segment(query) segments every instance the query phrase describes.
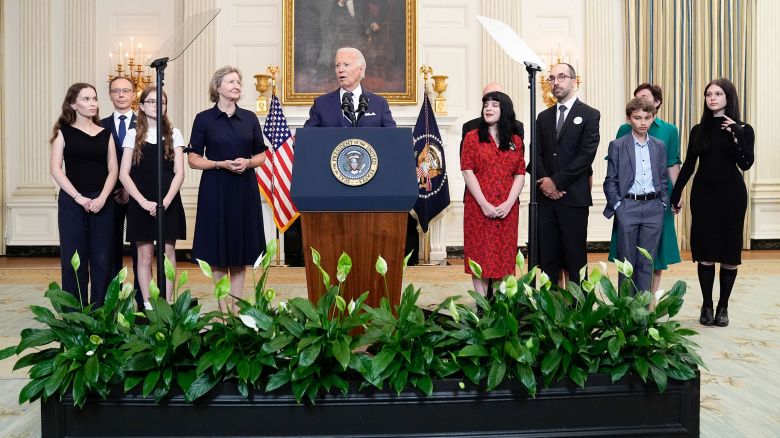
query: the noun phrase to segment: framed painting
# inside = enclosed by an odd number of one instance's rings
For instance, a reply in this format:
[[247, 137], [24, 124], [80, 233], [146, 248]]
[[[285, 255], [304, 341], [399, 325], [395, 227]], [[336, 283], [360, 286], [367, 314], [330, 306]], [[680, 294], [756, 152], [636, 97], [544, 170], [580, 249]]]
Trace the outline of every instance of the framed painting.
[[361, 84], [364, 89], [382, 95], [392, 104], [416, 104], [416, 0], [284, 0], [283, 15], [283, 103], [294, 105], [310, 105], [314, 98], [338, 88], [334, 67], [335, 51], [341, 47], [354, 47], [360, 50], [366, 59], [366, 72]]

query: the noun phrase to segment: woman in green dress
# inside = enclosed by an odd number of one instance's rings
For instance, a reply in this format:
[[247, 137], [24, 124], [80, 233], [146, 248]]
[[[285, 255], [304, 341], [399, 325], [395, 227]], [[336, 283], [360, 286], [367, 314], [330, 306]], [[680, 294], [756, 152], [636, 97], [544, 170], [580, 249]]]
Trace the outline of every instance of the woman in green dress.
[[[654, 261], [654, 273], [651, 287], [653, 292], [658, 290], [663, 270], [668, 269], [668, 265], [677, 263], [681, 261], [675, 228], [673, 214], [669, 205], [664, 214], [662, 231], [658, 254]], [[663, 141], [666, 146], [668, 171], [669, 175], [667, 191], [670, 195], [680, 170], [681, 161], [680, 156], [680, 139], [677, 127], [662, 120], [657, 115], [648, 132], [652, 136]], [[645, 99], [654, 103], [655, 107], [659, 109], [663, 101], [661, 86], [642, 83], [634, 90], [633, 97]], [[617, 256], [617, 235], [613, 227], [609, 256], [610, 262]], [[619, 129], [615, 137], [618, 138], [631, 132], [630, 126], [625, 122]]]

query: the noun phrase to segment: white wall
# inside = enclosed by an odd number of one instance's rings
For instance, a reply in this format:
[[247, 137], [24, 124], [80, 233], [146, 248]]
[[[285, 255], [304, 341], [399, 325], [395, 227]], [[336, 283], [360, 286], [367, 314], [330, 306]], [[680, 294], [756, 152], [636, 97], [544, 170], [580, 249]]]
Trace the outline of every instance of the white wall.
[[[205, 90], [213, 69], [226, 64], [238, 65], [244, 72], [244, 93], [239, 105], [253, 111], [256, 97], [252, 75], [263, 72], [268, 65], [282, 65], [282, 0], [139, 0], [129, 3], [94, 0], [4, 0], [4, 106], [3, 120], [5, 212], [5, 242], [9, 245], [57, 245], [55, 186], [48, 174], [48, 137], [67, 85], [79, 79], [96, 83], [104, 116], [110, 109], [107, 91], [108, 52], [133, 36], [149, 50], [159, 45], [187, 15], [217, 7], [223, 9], [213, 24], [180, 59], [167, 69], [166, 91], [169, 95], [169, 114], [188, 139], [193, 115], [210, 106]], [[550, 49], [572, 50], [577, 57], [576, 66], [584, 81], [577, 96], [602, 111], [602, 144], [594, 166], [594, 205], [590, 215], [589, 241], [608, 241], [612, 224], [601, 217], [604, 202], [601, 187], [605, 171], [601, 158], [621, 116], [624, 94], [622, 1], [561, 0], [553, 4], [527, 0], [417, 0], [417, 65], [430, 64], [437, 74], [448, 74], [447, 117], [437, 117], [442, 132], [449, 170], [452, 205], [431, 227], [432, 259], [443, 259], [447, 246], [462, 246], [462, 197], [464, 186], [459, 169], [458, 148], [461, 124], [479, 114], [483, 83], [500, 78], [515, 102], [518, 115], [528, 127], [530, 123], [526, 72], [511, 65], [473, 18], [480, 13], [509, 23], [548, 62]], [[771, 120], [771, 114], [758, 110], [757, 163], [752, 188], [752, 238], [780, 238], [780, 192], [773, 133], [760, 129], [760, 120]], [[192, 237], [199, 172], [188, 169], [182, 193]], [[773, 2], [762, 0], [757, 3], [758, 31], [768, 34], [780, 12]], [[419, 111], [422, 83], [418, 76], [418, 105], [395, 105], [391, 109], [400, 126], [412, 126]], [[287, 105], [284, 109], [292, 128], [302, 125], [307, 116], [308, 107]], [[770, 88], [760, 94], [759, 108], [774, 108], [778, 91]], [[528, 184], [523, 192], [519, 243], [525, 242]], [[764, 39], [759, 39], [756, 59], [767, 59], [760, 54], [772, 49]], [[178, 247], [189, 247], [190, 238]], [[540, 98], [536, 109], [545, 108]]]

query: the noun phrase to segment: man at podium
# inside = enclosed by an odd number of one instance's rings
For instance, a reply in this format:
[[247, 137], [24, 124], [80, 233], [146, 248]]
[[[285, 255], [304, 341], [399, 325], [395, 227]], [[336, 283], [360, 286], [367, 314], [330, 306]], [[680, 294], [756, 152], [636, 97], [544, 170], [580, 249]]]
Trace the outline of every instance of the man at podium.
[[339, 85], [339, 89], [316, 98], [309, 112], [309, 118], [305, 123], [303, 127], [396, 127], [387, 101], [384, 97], [363, 90], [360, 84], [365, 75], [366, 63], [364, 56], [357, 48], [341, 48], [336, 51], [335, 62], [335, 72]]
[[[340, 87], [336, 90], [323, 95], [315, 99], [309, 113], [309, 119], [304, 123], [304, 128], [313, 127], [397, 127], [387, 101], [384, 97], [363, 90], [360, 83], [365, 76], [366, 62], [364, 56], [357, 48], [339, 48], [335, 56], [335, 74]], [[287, 264], [291, 266], [304, 266], [304, 260], [300, 221], [296, 221], [285, 233], [285, 259]], [[416, 242], [412, 242], [406, 245], [416, 249]], [[414, 223], [411, 226], [414, 231]]]

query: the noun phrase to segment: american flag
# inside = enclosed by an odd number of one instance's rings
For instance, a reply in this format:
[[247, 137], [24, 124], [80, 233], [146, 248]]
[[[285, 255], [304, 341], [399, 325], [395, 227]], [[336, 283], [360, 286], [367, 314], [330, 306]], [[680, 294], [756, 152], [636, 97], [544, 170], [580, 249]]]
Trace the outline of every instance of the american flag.
[[271, 143], [272, 147], [265, 152], [266, 159], [261, 166], [256, 169], [257, 180], [262, 193], [273, 210], [274, 221], [278, 229], [283, 232], [292, 224], [299, 215], [298, 211], [292, 201], [290, 194], [292, 167], [294, 159], [293, 139], [278, 98], [273, 95], [263, 130], [264, 134]]

